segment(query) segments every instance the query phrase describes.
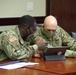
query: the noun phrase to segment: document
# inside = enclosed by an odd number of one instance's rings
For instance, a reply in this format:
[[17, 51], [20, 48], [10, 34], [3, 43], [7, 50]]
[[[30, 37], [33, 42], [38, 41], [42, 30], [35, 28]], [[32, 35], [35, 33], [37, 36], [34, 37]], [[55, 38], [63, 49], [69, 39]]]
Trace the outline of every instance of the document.
[[4, 64], [0, 64], [0, 69], [7, 69], [8, 70], [15, 69], [23, 67], [28, 66], [38, 65], [39, 63], [27, 62], [15, 61], [11, 62], [5, 63]]

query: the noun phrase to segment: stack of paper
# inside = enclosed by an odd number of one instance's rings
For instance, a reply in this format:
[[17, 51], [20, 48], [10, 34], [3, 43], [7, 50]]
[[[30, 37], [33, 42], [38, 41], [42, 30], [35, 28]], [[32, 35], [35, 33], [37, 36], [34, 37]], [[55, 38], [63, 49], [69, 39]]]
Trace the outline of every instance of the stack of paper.
[[35, 65], [40, 63], [27, 62], [25, 62], [13, 61], [14, 62], [3, 63], [5, 64], [0, 64], [0, 68], [3, 69], [7, 69], [8, 70], [20, 68], [26, 66], [30, 66]]

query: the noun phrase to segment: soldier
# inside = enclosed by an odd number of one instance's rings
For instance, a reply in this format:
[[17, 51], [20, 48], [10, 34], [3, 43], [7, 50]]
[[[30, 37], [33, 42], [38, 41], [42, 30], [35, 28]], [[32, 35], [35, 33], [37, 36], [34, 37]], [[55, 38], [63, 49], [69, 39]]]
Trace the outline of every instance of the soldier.
[[19, 25], [18, 25], [13, 29], [8, 30], [4, 31], [0, 34], [0, 61], [2, 61], [6, 59], [16, 60], [19, 59], [30, 59], [38, 49], [41, 50], [45, 49], [47, 45], [48, 44], [42, 43], [31, 45], [29, 45], [29, 43], [25, 41], [26, 37], [31, 34], [36, 30], [36, 22], [35, 18], [31, 17], [33, 16], [27, 15], [25, 15], [21, 17], [19, 21]]
[[[32, 44], [42, 42], [45, 41], [43, 42], [47, 41], [48, 43], [48, 47], [62, 46], [68, 46], [69, 48], [69, 50], [66, 50], [65, 56], [68, 57], [76, 57], [76, 40], [71, 37], [66, 31], [59, 26], [58, 25], [57, 19], [53, 16], [52, 15], [48, 16], [47, 16], [44, 21], [44, 23], [41, 28], [34, 33], [34, 39], [31, 40], [34, 41], [34, 43]], [[30, 40], [32, 38], [28, 37], [27, 40]], [[29, 42], [33, 43], [31, 41]], [[39, 42], [38, 41], [39, 39]]]

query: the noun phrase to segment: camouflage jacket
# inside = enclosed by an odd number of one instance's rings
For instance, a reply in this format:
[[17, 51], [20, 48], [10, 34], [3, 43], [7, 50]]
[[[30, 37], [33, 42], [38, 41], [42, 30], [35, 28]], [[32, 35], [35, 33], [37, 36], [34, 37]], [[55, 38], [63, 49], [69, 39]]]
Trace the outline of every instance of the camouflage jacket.
[[37, 40], [44, 41], [44, 42], [47, 41], [48, 43], [48, 47], [50, 47], [55, 46], [53, 47], [58, 46], [68, 46], [69, 48], [70, 49], [66, 51], [65, 55], [68, 57], [76, 57], [76, 51], [75, 53], [76, 49], [76, 40], [71, 37], [66, 31], [59, 26], [58, 26], [55, 32], [54, 33], [53, 37], [51, 37], [49, 38], [50, 35], [47, 35], [47, 32], [44, 33], [43, 34], [42, 29], [38, 29], [34, 34], [32, 38], [30, 37], [27, 38], [28, 42], [29, 40], [31, 44], [37, 43], [36, 42]]
[[15, 60], [18, 59], [24, 59], [25, 58], [26, 59], [31, 58], [34, 53], [38, 50], [38, 46], [36, 45], [34, 45], [30, 46], [26, 44], [29, 43], [24, 41], [23, 40], [20, 35], [20, 33], [17, 25], [16, 28], [4, 31], [0, 34], [0, 61], [7, 59]]

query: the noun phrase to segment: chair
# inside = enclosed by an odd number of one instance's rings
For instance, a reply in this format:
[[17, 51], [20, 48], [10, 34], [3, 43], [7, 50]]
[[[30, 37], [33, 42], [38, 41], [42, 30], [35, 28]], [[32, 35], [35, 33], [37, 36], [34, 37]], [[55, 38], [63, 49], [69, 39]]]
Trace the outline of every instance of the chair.
[[72, 32], [72, 36], [76, 41], [76, 32]]

